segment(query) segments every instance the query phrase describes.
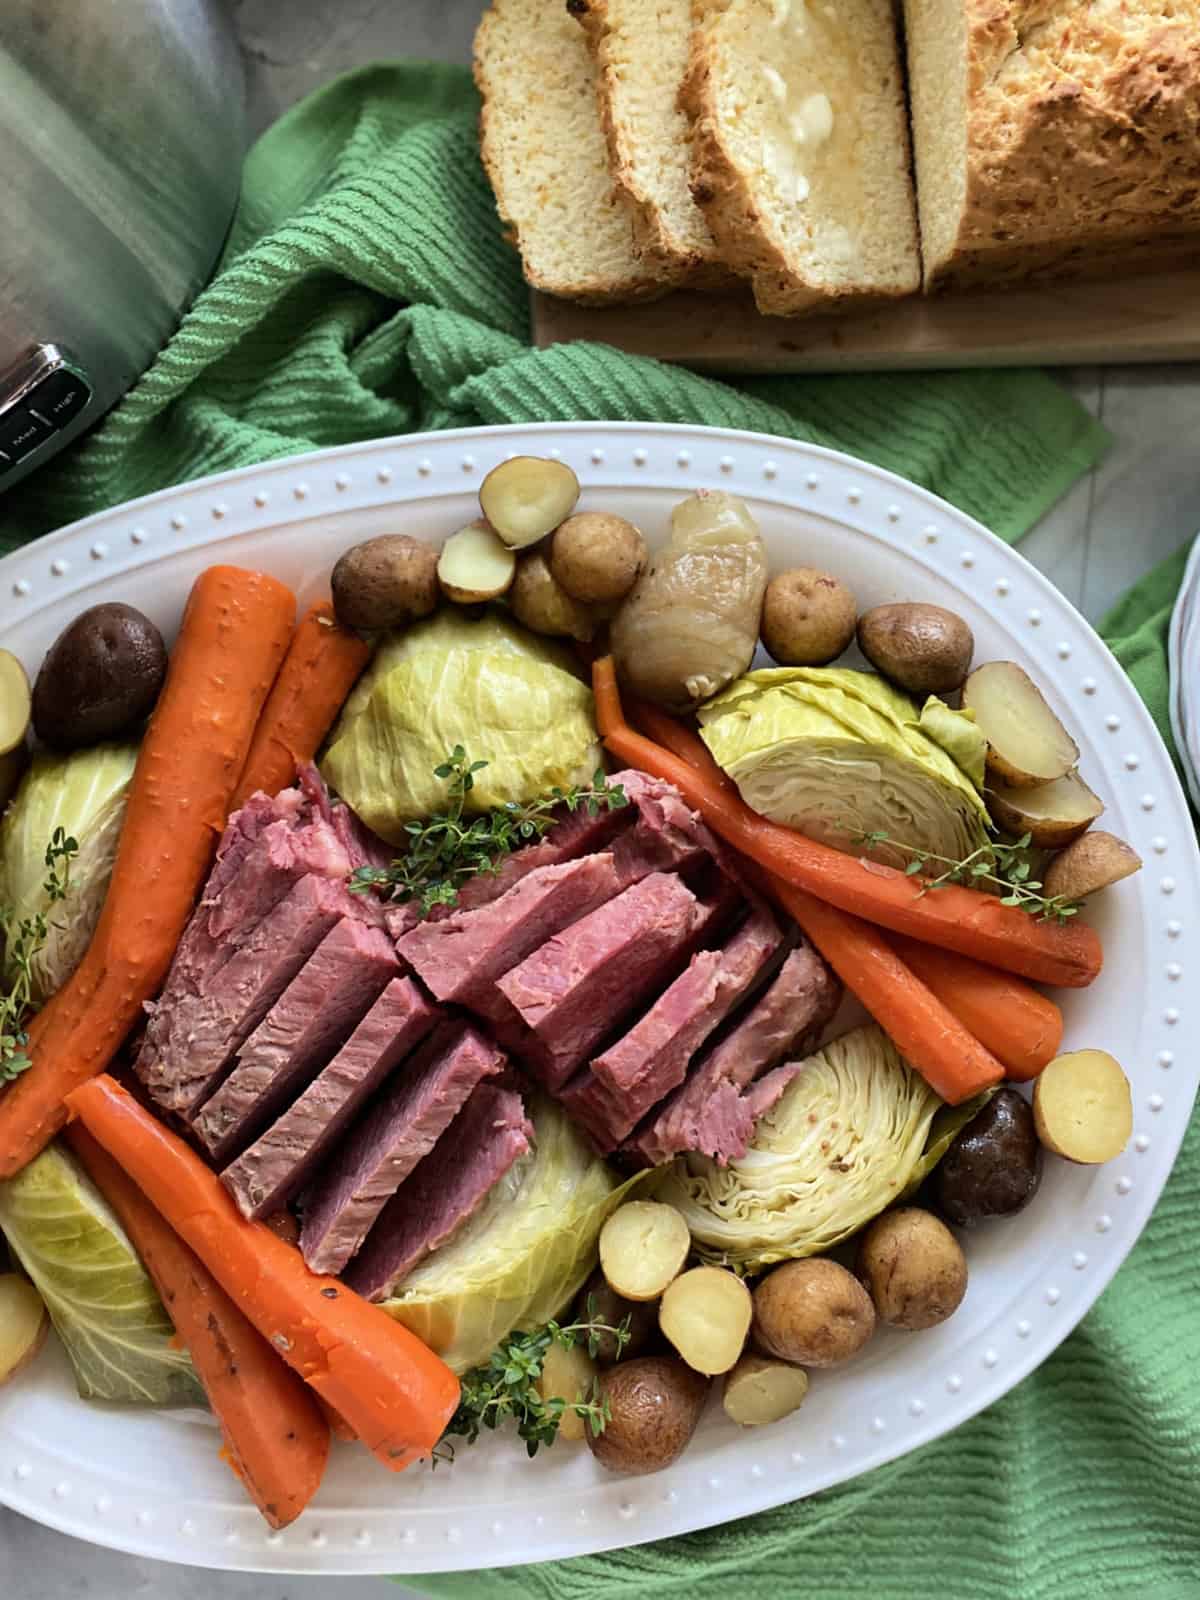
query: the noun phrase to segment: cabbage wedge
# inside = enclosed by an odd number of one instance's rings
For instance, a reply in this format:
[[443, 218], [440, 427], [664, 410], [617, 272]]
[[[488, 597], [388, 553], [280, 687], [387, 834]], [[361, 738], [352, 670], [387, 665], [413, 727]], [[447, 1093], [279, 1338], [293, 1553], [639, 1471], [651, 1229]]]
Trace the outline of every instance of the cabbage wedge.
[[649, 1174], [641, 1173], [622, 1185], [554, 1102], [540, 1095], [530, 1100], [529, 1113], [535, 1129], [534, 1146], [493, 1189], [481, 1209], [405, 1280], [399, 1293], [382, 1303], [385, 1310], [412, 1331], [459, 1374], [487, 1360], [497, 1345], [516, 1328], [536, 1327], [557, 1316], [576, 1295], [596, 1264], [598, 1233], [609, 1215]]
[[[733, 778], [746, 802], [763, 815], [841, 850], [860, 850], [870, 835], [881, 835], [917, 850], [959, 861], [987, 843], [988, 816], [978, 785], [982, 782], [986, 741], [971, 717], [931, 697], [923, 708], [873, 674], [840, 668], [780, 668], [751, 671], [698, 711], [702, 735], [715, 760]], [[904, 867], [913, 856], [880, 840], [865, 848], [874, 858]]]
[[446, 809], [446, 786], [434, 773], [456, 746], [488, 765], [475, 775], [466, 810], [479, 813], [589, 781], [601, 763], [590, 690], [571, 669], [570, 656], [558, 646], [531, 634], [495, 611], [478, 620], [442, 614], [384, 642], [346, 704], [321, 765], [323, 777], [364, 823], [393, 845], [407, 841], [406, 825]]
[[780, 1261], [824, 1253], [849, 1237], [904, 1193], [925, 1157], [935, 1117], [944, 1103], [903, 1059], [880, 1028], [872, 1023], [847, 1032], [808, 1058], [775, 1107], [760, 1120], [747, 1155], [723, 1167], [699, 1154], [679, 1157], [654, 1184], [655, 1197], [679, 1208], [687, 1222], [698, 1253], [706, 1260], [752, 1273]]

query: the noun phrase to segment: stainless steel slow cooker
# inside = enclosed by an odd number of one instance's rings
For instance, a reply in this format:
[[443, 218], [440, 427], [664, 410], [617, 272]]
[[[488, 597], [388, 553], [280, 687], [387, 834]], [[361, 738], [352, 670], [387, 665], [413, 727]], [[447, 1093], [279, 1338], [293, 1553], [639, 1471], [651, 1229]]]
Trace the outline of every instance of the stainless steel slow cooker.
[[244, 138], [242, 57], [221, 0], [2, 0], [0, 10], [0, 493], [11, 486], [95, 421], [124, 393], [157, 353], [217, 260], [236, 206]]

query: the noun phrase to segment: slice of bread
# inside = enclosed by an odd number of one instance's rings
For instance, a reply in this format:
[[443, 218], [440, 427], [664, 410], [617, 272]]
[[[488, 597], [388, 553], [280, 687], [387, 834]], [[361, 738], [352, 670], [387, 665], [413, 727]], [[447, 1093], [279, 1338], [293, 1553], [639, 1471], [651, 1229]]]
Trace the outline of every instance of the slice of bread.
[[757, 305], [766, 314], [790, 315], [897, 297], [917, 290], [921, 277], [909, 154], [907, 115], [892, 0], [695, 0], [691, 60], [682, 98], [693, 120], [692, 191], [727, 262], [751, 280]]
[[953, 287], [1094, 274], [1172, 261], [1200, 247], [1200, 7], [1195, 0], [1037, 0], [905, 0], [914, 139], [927, 285]]
[[475, 77], [482, 99], [481, 154], [500, 212], [521, 255], [528, 284], [547, 293], [586, 303], [636, 300], [664, 292], [667, 287], [635, 256], [631, 210], [624, 197], [614, 192], [596, 95], [596, 70], [584, 34], [565, 9], [564, 0], [494, 0], [476, 30], [474, 58]]
[[729, 289], [742, 281], [724, 263], [710, 231], [689, 190], [691, 139], [689, 121], [678, 103], [679, 90], [688, 65], [692, 23], [692, 0], [566, 0], [568, 10], [582, 24], [598, 70], [599, 105], [614, 181], [632, 205], [635, 245], [646, 267], [677, 285], [698, 289]]

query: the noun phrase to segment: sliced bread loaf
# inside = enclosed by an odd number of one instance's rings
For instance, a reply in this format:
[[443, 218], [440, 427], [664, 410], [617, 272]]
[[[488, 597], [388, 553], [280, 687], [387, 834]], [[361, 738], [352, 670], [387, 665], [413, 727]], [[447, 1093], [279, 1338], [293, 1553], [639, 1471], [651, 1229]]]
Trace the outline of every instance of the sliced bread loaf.
[[939, 0], [905, 0], [913, 126], [926, 280], [931, 285], [955, 286], [1091, 274], [1171, 260], [1200, 247], [1200, 4], [1193, 0]]
[[589, 303], [635, 300], [663, 292], [666, 286], [635, 256], [631, 212], [625, 197], [614, 193], [596, 95], [596, 70], [583, 33], [560, 0], [495, 0], [479, 24], [475, 40], [475, 78], [482, 98], [481, 153], [502, 216], [521, 255], [526, 279], [532, 286], [558, 296]]
[[693, 120], [692, 191], [726, 260], [751, 280], [757, 305], [764, 313], [786, 315], [903, 295], [919, 288], [920, 272], [905, 100], [892, 0], [695, 0], [691, 60], [682, 98]]
[[741, 281], [725, 264], [689, 188], [691, 142], [689, 121], [677, 101], [689, 58], [692, 20], [691, 0], [566, 0], [568, 10], [582, 24], [597, 67], [599, 104], [614, 182], [631, 203], [636, 248], [647, 268], [677, 285], [700, 289], [729, 288]]

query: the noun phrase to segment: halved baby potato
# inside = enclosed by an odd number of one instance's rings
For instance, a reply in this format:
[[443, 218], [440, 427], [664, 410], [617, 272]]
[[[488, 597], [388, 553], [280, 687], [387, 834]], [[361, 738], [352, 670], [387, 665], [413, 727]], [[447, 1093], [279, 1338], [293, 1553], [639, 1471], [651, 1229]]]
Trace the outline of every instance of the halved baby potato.
[[536, 1388], [542, 1400], [561, 1399], [566, 1407], [561, 1414], [558, 1431], [559, 1438], [568, 1442], [581, 1442], [585, 1437], [586, 1420], [570, 1407], [590, 1400], [597, 1375], [597, 1367], [585, 1348], [578, 1344], [567, 1347], [552, 1343], [544, 1356], [541, 1375], [536, 1382]]
[[46, 1337], [49, 1321], [45, 1307], [35, 1288], [28, 1281], [14, 1273], [0, 1274], [0, 1386], [10, 1380], [37, 1355]]
[[1120, 1065], [1109, 1053], [1094, 1049], [1083, 1049], [1059, 1056], [1049, 1064], [1035, 1082], [1033, 1097], [1034, 1126], [1044, 1148], [1078, 1164], [1101, 1164], [1114, 1158], [1123, 1150], [1131, 1135], [1133, 1118], [1130, 1085]]
[[18, 658], [8, 650], [0, 649], [0, 756], [6, 755], [18, 748], [23, 742], [30, 723], [32, 699], [30, 683], [24, 668]]
[[682, 1270], [691, 1246], [690, 1232], [683, 1216], [675, 1207], [656, 1201], [631, 1201], [619, 1207], [606, 1221], [599, 1236], [599, 1258], [605, 1280], [614, 1291], [628, 1300], [642, 1302], [657, 1299]]
[[962, 688], [962, 709], [971, 711], [988, 744], [987, 767], [1003, 782], [1015, 788], [1035, 787], [1063, 778], [1079, 761], [1078, 748], [1029, 676], [1015, 663], [999, 661], [978, 666], [967, 678]]
[[1083, 834], [1103, 812], [1104, 805], [1076, 773], [1072, 772], [1053, 781], [1035, 787], [1019, 788], [995, 781], [988, 786], [986, 798], [991, 815], [1000, 829], [1018, 838], [1028, 834], [1033, 845], [1041, 849], [1062, 849]]
[[723, 1408], [732, 1421], [746, 1428], [776, 1422], [795, 1411], [805, 1399], [809, 1381], [804, 1368], [751, 1352], [743, 1355], [724, 1379], [722, 1398]]
[[743, 1353], [753, 1314], [752, 1295], [743, 1280], [726, 1268], [700, 1265], [675, 1278], [662, 1296], [659, 1315], [660, 1329], [690, 1368], [709, 1377], [730, 1371]]
[[480, 603], [495, 599], [505, 593], [512, 583], [516, 568], [516, 556], [484, 519], [477, 519], [449, 537], [443, 546], [437, 562], [437, 577], [442, 591], [450, 600], [460, 604]]
[[506, 544], [515, 549], [524, 548], [539, 541], [555, 529], [571, 514], [580, 495], [580, 486], [576, 475], [565, 463], [552, 459], [518, 455], [500, 464], [487, 474], [480, 488], [479, 499], [484, 516]]

